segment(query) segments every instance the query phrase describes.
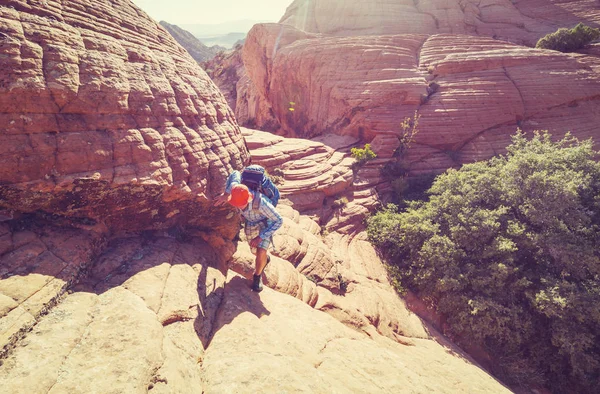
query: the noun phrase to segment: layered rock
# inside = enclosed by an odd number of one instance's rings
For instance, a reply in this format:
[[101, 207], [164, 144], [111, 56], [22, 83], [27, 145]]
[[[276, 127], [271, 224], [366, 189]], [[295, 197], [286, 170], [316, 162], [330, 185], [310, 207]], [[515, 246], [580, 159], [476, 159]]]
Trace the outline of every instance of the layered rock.
[[[464, 163], [488, 158], [502, 151], [518, 127], [525, 130], [548, 129], [559, 137], [569, 130], [577, 137], [586, 138], [599, 135], [597, 115], [600, 111], [599, 80], [596, 58], [589, 55], [563, 54], [553, 51], [532, 49], [488, 38], [459, 35], [410, 35], [343, 37], [315, 37], [274, 24], [256, 26], [250, 33], [243, 51], [244, 62], [261, 106], [253, 106], [267, 112], [257, 118], [275, 117], [286, 135], [306, 137], [331, 133], [354, 136], [363, 142], [376, 141], [375, 137], [401, 139], [405, 130], [401, 126], [403, 120], [419, 117], [418, 131], [407, 157], [413, 174], [435, 172]], [[239, 102], [236, 111], [244, 113]]]
[[216, 56], [218, 52], [226, 50], [226, 47], [214, 46], [209, 47], [205, 45], [191, 33], [183, 29], [176, 25], [170, 24], [165, 21], [160, 21], [160, 25], [185, 49], [186, 49], [191, 56], [199, 63], [211, 60]]
[[[381, 181], [377, 162], [352, 171], [348, 150], [362, 138], [371, 138], [380, 160], [390, 159], [398, 146], [397, 133], [349, 129], [359, 123], [333, 124], [332, 129], [348, 131], [314, 140], [286, 139], [244, 129], [244, 133], [256, 159], [282, 178], [284, 228], [275, 235], [272, 260], [265, 273], [267, 288], [260, 294], [251, 292], [245, 279], [252, 273], [253, 259], [245, 242], [232, 242], [240, 227], [236, 213], [229, 208], [212, 209], [209, 199], [222, 190], [226, 173], [248, 161], [248, 153], [236, 122], [220, 93], [186, 53], [138, 9], [125, 1], [98, 2], [52, 1], [32, 4], [14, 0], [0, 10], [2, 29], [3, 71], [0, 100], [8, 143], [1, 150], [0, 275], [0, 387], [10, 392], [198, 392], [261, 391], [460, 392], [508, 392], [451, 344], [440, 345], [426, 325], [408, 311], [387, 280], [385, 269], [357, 223], [378, 201], [374, 189]], [[315, 36], [282, 27], [263, 49], [271, 68], [254, 74], [269, 87], [272, 67], [279, 67], [278, 52]], [[391, 51], [391, 57], [403, 63], [419, 50], [421, 36], [384, 38], [375, 57], [385, 58], [394, 41], [410, 42], [410, 50]], [[406, 97], [410, 98], [428, 76], [416, 55]], [[437, 78], [453, 76], [451, 60], [444, 68], [433, 50], [426, 60]], [[306, 103], [299, 100], [285, 103], [293, 117]], [[256, 95], [256, 103], [267, 103], [268, 90]], [[338, 61], [357, 64], [351, 57], [339, 57]], [[307, 218], [288, 204], [312, 214]], [[298, 135], [307, 134], [298, 122]], [[302, 91], [292, 84], [294, 94]]]
[[[18, 0], [10, 0], [0, 7], [1, 44], [0, 69], [0, 122], [3, 126], [3, 143], [0, 149], [0, 205], [9, 210], [8, 214], [41, 211], [104, 225], [115, 230], [166, 227], [189, 222], [211, 226], [209, 199], [222, 191], [224, 179], [232, 165], [237, 167], [247, 159], [247, 152], [234, 116], [220, 92], [194, 60], [180, 47], [166, 31], [128, 1], [52, 1], [31, 3]], [[217, 218], [212, 224], [219, 228]]]
[[353, 36], [415, 33], [420, 34], [439, 34], [443, 33], [477, 35], [501, 38], [532, 46], [540, 37], [561, 27], [573, 25], [581, 21], [594, 25], [600, 24], [600, 7], [592, 0], [520, 0], [515, 1], [501, 0], [480, 1], [476, 0], [432, 0], [424, 1], [402, 0], [340, 1], [324, 0], [295, 0], [288, 8], [280, 23], [292, 26], [307, 32], [339, 36]]
[[223, 51], [219, 53], [212, 59], [201, 64], [204, 69], [223, 94], [230, 108], [235, 111], [238, 93], [237, 82], [245, 76], [245, 71], [241, 56], [241, 46], [229, 51]]
[[38, 318], [52, 308], [72, 285], [76, 283], [92, 262], [95, 255], [101, 248], [103, 242], [97, 235], [66, 229], [56, 229], [50, 234], [23, 228], [11, 228], [7, 223], [1, 223], [0, 231], [0, 358], [20, 337], [24, 332], [35, 324]]

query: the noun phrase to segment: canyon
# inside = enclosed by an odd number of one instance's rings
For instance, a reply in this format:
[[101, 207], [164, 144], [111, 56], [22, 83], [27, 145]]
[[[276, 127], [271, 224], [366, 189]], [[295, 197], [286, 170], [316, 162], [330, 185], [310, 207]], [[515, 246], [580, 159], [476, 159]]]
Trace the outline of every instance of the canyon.
[[[551, 1], [553, 7], [540, 7], [541, 1], [437, 2], [390, 2], [293, 1], [279, 24], [256, 24], [239, 52], [228, 55], [215, 82], [165, 29], [128, 0], [7, 0], [0, 7], [0, 125], [4, 143], [0, 148], [0, 386], [11, 393], [218, 392], [511, 392], [485, 369], [494, 366], [484, 354], [475, 360], [442, 336], [443, 326], [422, 320], [408, 308], [417, 301], [399, 297], [376, 250], [367, 242], [363, 220], [380, 205], [391, 188], [379, 169], [395, 157], [404, 118], [419, 115], [419, 131], [406, 156], [413, 174], [431, 173], [502, 152], [515, 128], [541, 128], [598, 138], [598, 45], [573, 55], [523, 47], [537, 36], [573, 20], [598, 21], [598, 6], [586, 1]], [[253, 161], [279, 177], [283, 226], [274, 236], [271, 262], [265, 271], [266, 289], [257, 295], [247, 286], [255, 263], [234, 210], [212, 204], [223, 191], [228, 173]], [[349, 149], [370, 142], [378, 157], [357, 170]], [[419, 19], [419, 29], [406, 27]]]
[[568, 131], [582, 139], [598, 136], [599, 97], [597, 43], [574, 55], [532, 48], [538, 39], [560, 27], [571, 27], [579, 21], [598, 27], [600, 20], [598, 4], [587, 1], [550, 1], [546, 7], [535, 1], [449, 1], [411, 2], [381, 0], [370, 2], [300, 1], [293, 2], [278, 24], [257, 24], [249, 33], [246, 44], [238, 53], [229, 55], [223, 67], [228, 69], [228, 79], [215, 75], [214, 80], [227, 96], [240, 124], [289, 136], [307, 138], [330, 134], [354, 136], [363, 144], [378, 138], [403, 137], [403, 120], [418, 116], [420, 129], [403, 160], [412, 175], [439, 173], [446, 169], [501, 154], [518, 128], [526, 132], [548, 130], [558, 138]]

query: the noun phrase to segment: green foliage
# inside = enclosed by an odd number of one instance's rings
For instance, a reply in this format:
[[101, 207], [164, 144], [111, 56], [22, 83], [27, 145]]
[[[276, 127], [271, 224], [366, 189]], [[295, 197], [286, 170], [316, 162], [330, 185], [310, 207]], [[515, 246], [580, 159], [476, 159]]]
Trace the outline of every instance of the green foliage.
[[377, 156], [372, 150], [370, 146], [370, 144], [366, 144], [365, 143], [364, 148], [356, 148], [356, 147], [351, 149], [351, 154], [354, 159], [355, 159], [357, 164], [361, 165], [368, 161], [373, 159]]
[[437, 177], [430, 189], [428, 202], [411, 202], [404, 213], [392, 205], [368, 219], [368, 233], [371, 240], [396, 268], [395, 276], [403, 286], [416, 290], [423, 299], [432, 301], [448, 320], [451, 335], [487, 348], [500, 364], [500, 376], [513, 384], [544, 384], [554, 392], [600, 392], [600, 233], [600, 165], [596, 160], [591, 141], [580, 142], [569, 135], [559, 142], [552, 142], [547, 132], [537, 133], [530, 141], [520, 132], [514, 136], [506, 156], [464, 166]]
[[536, 45], [536, 48], [556, 50], [563, 52], [572, 52], [582, 48], [593, 41], [600, 38], [600, 29], [587, 26], [580, 23], [571, 29], [561, 28], [555, 32], [547, 35], [539, 40]]

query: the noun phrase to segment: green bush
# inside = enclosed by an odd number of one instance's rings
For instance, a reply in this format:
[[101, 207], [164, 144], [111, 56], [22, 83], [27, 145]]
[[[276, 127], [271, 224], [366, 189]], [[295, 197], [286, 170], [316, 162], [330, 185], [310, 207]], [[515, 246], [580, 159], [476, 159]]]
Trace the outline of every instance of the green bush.
[[549, 34], [539, 40], [536, 45], [536, 48], [556, 50], [563, 52], [572, 52], [580, 49], [597, 39], [600, 38], [600, 29], [587, 26], [580, 23], [571, 29], [563, 28], [558, 29], [556, 32]]
[[542, 384], [557, 392], [600, 392], [600, 237], [600, 166], [590, 141], [581, 142], [568, 135], [560, 142], [552, 142], [548, 133], [538, 133], [529, 141], [521, 132], [514, 136], [506, 156], [468, 165], [438, 176], [429, 190], [429, 202], [411, 202], [404, 213], [391, 206], [368, 219], [368, 232], [370, 239], [396, 268], [395, 275], [401, 286], [415, 290], [424, 299], [433, 303], [439, 312], [446, 316], [451, 337], [480, 345], [493, 355], [497, 364], [497, 374], [511, 384]]
[[365, 143], [364, 148], [356, 148], [356, 147], [351, 149], [351, 154], [354, 159], [355, 159], [357, 164], [363, 164], [368, 161], [373, 159], [377, 156], [372, 150], [370, 146], [370, 144], [366, 144]]

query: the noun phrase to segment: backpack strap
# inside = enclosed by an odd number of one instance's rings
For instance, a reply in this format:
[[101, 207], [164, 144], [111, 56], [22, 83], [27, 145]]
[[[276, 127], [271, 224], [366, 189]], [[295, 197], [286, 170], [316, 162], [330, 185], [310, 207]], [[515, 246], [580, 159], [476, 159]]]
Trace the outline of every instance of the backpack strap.
[[261, 201], [261, 193], [257, 191], [258, 192], [252, 193], [254, 194], [252, 202], [252, 209], [255, 210], [259, 210]]

